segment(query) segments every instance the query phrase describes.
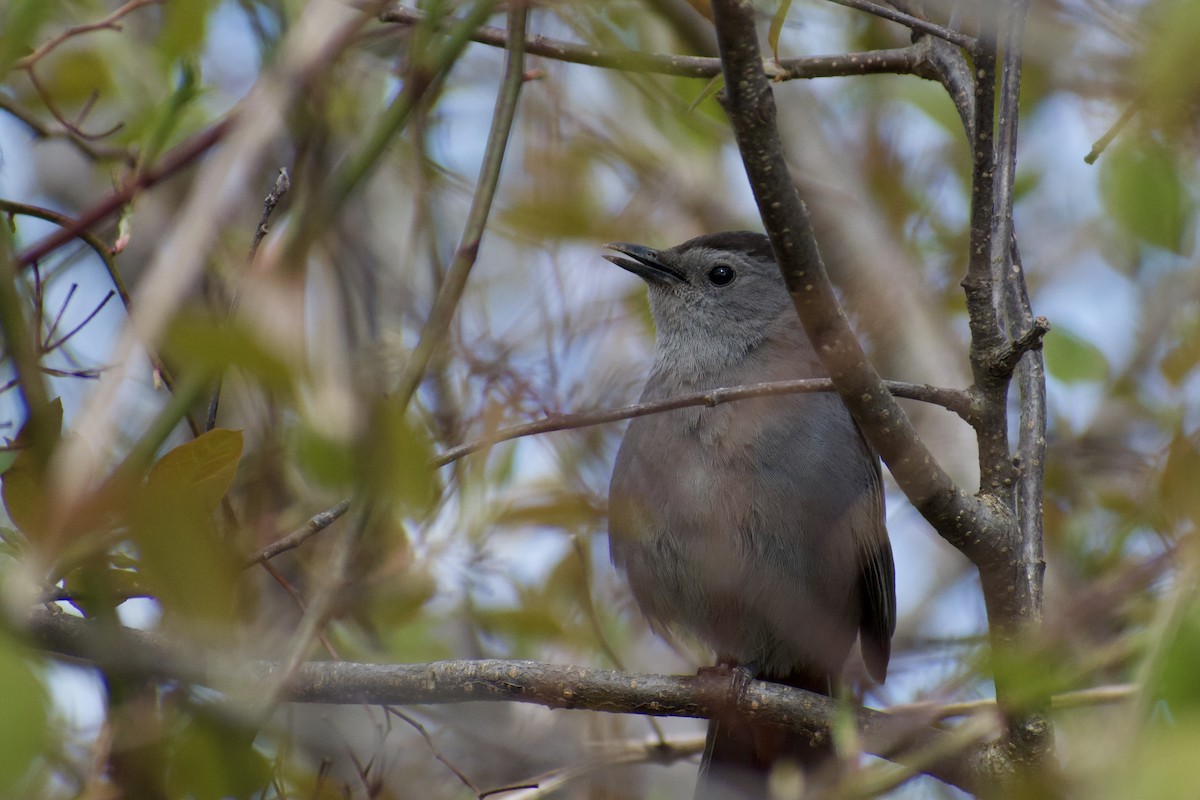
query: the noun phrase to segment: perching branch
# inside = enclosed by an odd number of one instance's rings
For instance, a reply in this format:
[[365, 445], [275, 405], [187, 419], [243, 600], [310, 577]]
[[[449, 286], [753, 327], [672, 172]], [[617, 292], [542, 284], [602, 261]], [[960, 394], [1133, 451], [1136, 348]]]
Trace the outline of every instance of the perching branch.
[[[548, 415], [543, 419], [506, 428], [448, 449], [433, 460], [433, 465], [440, 467], [486, 447], [525, 436], [609, 423], [687, 407], [701, 406], [714, 407], [724, 403], [750, 398], [802, 393], [836, 391], [833, 383], [828, 377], [763, 383], [715, 389], [684, 394], [663, 400], [637, 403], [603, 411]], [[886, 380], [884, 384], [893, 395], [938, 405], [956, 413], [967, 422], [971, 422], [971, 398], [965, 391]]]
[[[706, 718], [729, 702], [728, 679], [708, 672], [693, 676], [649, 675], [527, 661], [459, 660], [423, 664], [393, 665], [340, 662], [309, 662], [299, 665], [281, 685], [281, 700], [304, 703], [396, 705], [472, 702], [521, 702], [557, 709], [587, 709], [615, 713]], [[172, 680], [223, 691], [232, 717], [253, 724], [246, 716], [245, 698], [260, 696], [263, 687], [277, 684], [285, 668], [278, 662], [237, 660], [178, 647], [163, 636], [125, 628], [113, 631], [57, 611], [34, 612], [27, 627], [37, 646], [51, 652], [93, 663], [109, 673], [150, 680]], [[984, 741], [995, 734], [995, 724], [988, 715], [976, 718], [979, 723], [948, 731], [929, 726], [937, 712], [922, 708], [898, 716], [859, 707], [853, 712], [864, 751], [901, 763], [968, 791], [994, 780], [995, 748]], [[751, 718], [791, 728], [817, 738], [828, 737], [835, 719], [846, 713], [833, 699], [771, 682], [752, 681], [738, 699], [742, 711]]]

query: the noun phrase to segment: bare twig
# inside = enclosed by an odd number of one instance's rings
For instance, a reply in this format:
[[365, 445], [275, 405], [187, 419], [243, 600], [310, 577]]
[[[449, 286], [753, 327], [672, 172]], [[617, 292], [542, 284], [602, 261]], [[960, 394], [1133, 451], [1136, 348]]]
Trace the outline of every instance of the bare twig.
[[35, 69], [31, 66], [26, 71], [27, 77], [47, 110], [58, 122], [74, 136], [85, 141], [93, 141], [106, 138], [114, 134], [124, 126], [123, 122], [115, 123], [112, 127], [97, 133], [88, 133], [82, 130], [81, 126], [92, 106], [91, 100], [85, 105], [74, 121], [67, 120], [58, 109], [49, 93], [44, 89], [36, 75]]
[[115, 160], [122, 161], [132, 166], [136, 160], [136, 154], [133, 150], [119, 147], [100, 145], [80, 138], [67, 127], [54, 127], [39, 119], [12, 98], [0, 93], [0, 110], [8, 113], [28, 127], [35, 137], [41, 139], [63, 139], [67, 141], [86, 157], [94, 161], [107, 160]]
[[334, 506], [313, 516], [305, 525], [262, 549], [253, 557], [246, 562], [245, 566], [249, 567], [267, 561], [284, 552], [297, 548], [310, 538], [328, 527], [343, 515], [349, 507], [349, 501], [342, 501]]
[[965, 49], [970, 49], [974, 44], [974, 39], [967, 35], [936, 24], [929, 21], [900, 11], [863, 0], [830, 0], [831, 2], [868, 13], [881, 18], [896, 22], [913, 30], [935, 36]]
[[[267, 224], [272, 213], [291, 185], [290, 176], [285, 168], [280, 168], [272, 188], [264, 200], [263, 210], [254, 234], [247, 258], [248, 262], [253, 262], [259, 245], [268, 232]], [[204, 430], [209, 431], [215, 429], [218, 416], [224, 376], [218, 375], [209, 400]], [[230, 300], [226, 316], [232, 317], [238, 305], [238, 296], [236, 288]]]
[[87, 316], [73, 328], [57, 340], [45, 343], [43, 348], [44, 352], [51, 352], [61, 347], [87, 325], [104, 307], [115, 295], [115, 290], [110, 290]]
[[[561, 61], [624, 71], [709, 79], [721, 74], [720, 58], [643, 53], [639, 51], [613, 49], [601, 50], [591, 46], [551, 38], [540, 35], [525, 38], [525, 50], [530, 54]], [[767, 62], [772, 79], [778, 81], [884, 73], [905, 74], [916, 73], [920, 55], [913, 47], [830, 55], [781, 59]], [[425, 19], [423, 12], [397, 5], [380, 15], [380, 21], [404, 25], [414, 25]], [[507, 47], [509, 36], [507, 30], [482, 25], [472, 33], [471, 40], [496, 47]]]
[[279, 168], [273, 187], [264, 200], [263, 209], [248, 255], [248, 260], [253, 261], [262, 240], [269, 231], [267, 224], [271, 215], [278, 204], [290, 189], [291, 183], [290, 177], [286, 168]]
[[68, 39], [91, 32], [106, 29], [119, 31], [123, 28], [118, 21], [128, 14], [144, 6], [161, 4], [164, 0], [130, 0], [102, 19], [92, 23], [81, 24], [67, 28], [56, 36], [44, 43], [31, 53], [17, 60], [14, 65], [16, 69], [28, 69]]
[[[833, 381], [827, 378], [782, 381], [721, 388], [685, 394], [659, 401], [642, 402], [604, 411], [549, 415], [543, 419], [498, 430], [493, 433], [446, 450], [433, 460], [434, 466], [442, 466], [486, 447], [521, 437], [556, 431], [594, 426], [682, 408], [698, 406], [714, 407], [721, 404], [750, 398], [802, 393], [836, 391]], [[967, 421], [971, 420], [970, 397], [965, 391], [885, 380], [884, 385], [895, 396], [936, 404], [954, 412]]]
[[1094, 164], [1120, 132], [1133, 118], [1137, 114], [1139, 107], [1137, 102], [1129, 105], [1102, 137], [1094, 143], [1090, 151], [1084, 158], [1086, 164]]

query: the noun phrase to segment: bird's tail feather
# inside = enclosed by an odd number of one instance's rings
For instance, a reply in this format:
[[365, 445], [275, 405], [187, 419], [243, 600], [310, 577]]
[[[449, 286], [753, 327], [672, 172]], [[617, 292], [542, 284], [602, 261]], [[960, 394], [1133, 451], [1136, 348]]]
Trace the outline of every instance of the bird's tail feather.
[[[815, 741], [808, 735], [771, 725], [750, 721], [732, 709], [727, 713], [718, 714], [710, 722], [694, 800], [764, 800], [769, 797], [768, 784], [772, 771], [789, 762], [807, 778], [815, 776], [818, 771], [823, 772], [834, 762], [835, 753], [830, 739]], [[810, 676], [794, 673], [786, 678], [775, 681], [825, 695], [831, 693], [828, 676]]]

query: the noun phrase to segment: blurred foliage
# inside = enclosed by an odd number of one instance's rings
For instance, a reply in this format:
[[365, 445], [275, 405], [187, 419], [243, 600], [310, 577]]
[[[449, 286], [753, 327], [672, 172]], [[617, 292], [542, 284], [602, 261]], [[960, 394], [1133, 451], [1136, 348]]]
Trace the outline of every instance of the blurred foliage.
[[[409, 408], [389, 399], [460, 244], [505, 53], [462, 40], [473, 16], [504, 27], [492, 4], [422, 0], [425, 22], [403, 26], [367, 20], [310, 71], [260, 157], [222, 165], [229, 139], [92, 228], [112, 252], [110, 266], [76, 243], [14, 273], [52, 403], [36, 405], [42, 441], [30, 441], [24, 396], [6, 346], [0, 368], [0, 492], [6, 516], [0, 523], [0, 797], [263, 797], [473, 797], [447, 763], [485, 791], [597, 759], [597, 747], [645, 738], [645, 720], [492, 704], [394, 711], [284, 706], [267, 720], [248, 718], [267, 688], [215, 689], [132, 678], [117, 667], [85, 668], [47, 653], [23, 630], [28, 609], [43, 602], [107, 627], [122, 622], [212, 649], [230, 661], [285, 658], [312, 607], [329, 608], [309, 658], [411, 663], [450, 658], [520, 657], [652, 671], [689, 671], [709, 656], [650, 633], [608, 563], [603, 514], [618, 424], [487, 445], [496, 430], [553, 413], [609, 408], [634, 400], [647, 362], [650, 322], [641, 288], [598, 257], [606, 240], [668, 245], [704, 232], [759, 224], [711, 81], [586, 67], [531, 55], [496, 201], [450, 335]], [[1133, 699], [1081, 701], [1056, 713], [1061, 769], [1053, 778], [1063, 797], [1190, 798], [1200, 782], [1196, 666], [1200, 645], [1195, 531], [1200, 509], [1200, 267], [1197, 263], [1197, 4], [1188, 0], [1035, 4], [1028, 28], [1015, 224], [1035, 310], [1055, 325], [1044, 346], [1050, 384], [1045, 511], [1047, 578], [1044, 630], [1020, 653], [989, 653], [974, 574], [895, 496], [891, 505], [903, 614], [890, 681], [867, 695], [870, 703], [973, 700], [990, 695], [990, 668], [1005, 658], [1033, 694], [1133, 683]], [[0, 5], [0, 197], [78, 216], [221, 121], [289, 68], [302, 24], [323, 6], [294, 0], [171, 0], [160, 2], [14, 0]], [[963, 298], [971, 167], [959, 116], [939, 85], [910, 76], [869, 76], [777, 85], [785, 142], [843, 296], [883, 374], [901, 380], [967, 386]], [[709, 24], [677, 2], [560, 2], [533, 8], [530, 32], [599, 48], [714, 55]], [[760, 2], [763, 38], [780, 57], [907, 46], [906, 30], [830, 3]], [[567, 785], [570, 797], [690, 797], [695, 766], [601, 770]], [[915, 423], [942, 460], [970, 482], [976, 456], [965, 424], [918, 408]], [[179, 277], [157, 257], [176, 242], [199, 242], [205, 275], [179, 302], [160, 291]], [[348, 498], [351, 511], [265, 566], [246, 567], [252, 556]], [[246, 258], [279, 167], [292, 177], [252, 264]], [[18, 253], [54, 231], [42, 218], [8, 214]], [[203, 186], [255, 186], [199, 223]], [[481, 451], [434, 469], [436, 454], [479, 436]], [[116, 270], [133, 289], [133, 309], [104, 301]], [[947, 797], [931, 779], [913, 779], [892, 797]], [[1094, 168], [1082, 157], [1129, 110]], [[122, 331], [141, 338], [160, 320], [120, 372]], [[57, 37], [123, 10], [110, 26]], [[218, 377], [221, 389], [214, 430], [205, 425]], [[861, 786], [890, 784], [865, 763]], [[249, 105], [240, 111], [270, 129], [272, 117]], [[839, 744], [856, 747], [852, 729], [838, 725]]]

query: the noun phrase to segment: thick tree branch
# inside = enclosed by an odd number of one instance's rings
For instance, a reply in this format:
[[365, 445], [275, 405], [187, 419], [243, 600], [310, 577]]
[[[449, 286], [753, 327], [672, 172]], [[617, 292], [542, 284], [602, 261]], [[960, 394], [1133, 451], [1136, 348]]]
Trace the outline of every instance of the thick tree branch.
[[[561, 61], [632, 72], [654, 73], [695, 78], [711, 78], [721, 74], [721, 61], [717, 58], [645, 53], [631, 50], [601, 50], [591, 46], [534, 35], [525, 38], [525, 50], [530, 54]], [[911, 47], [835, 55], [793, 58], [767, 62], [772, 79], [777, 81], [885, 73], [898, 74], [918, 74], [933, 78], [918, 71], [925, 55], [919, 48]], [[414, 25], [426, 19], [422, 12], [401, 5], [387, 10], [380, 15], [380, 21], [409, 26]], [[508, 47], [509, 35], [505, 29], [484, 26], [476, 29], [471, 36], [472, 41], [497, 47]]]
[[[604, 411], [550, 415], [540, 420], [497, 430], [490, 434], [448, 449], [433, 460], [434, 466], [443, 466], [488, 446], [522, 437], [544, 433], [593, 426], [688, 407], [701, 406], [714, 407], [724, 403], [750, 398], [801, 393], [837, 391], [830, 378], [793, 380], [714, 389], [684, 394], [664, 400], [637, 403]], [[966, 391], [886, 380], [884, 384], [894, 396], [921, 401], [941, 406], [957, 414], [966, 421], [971, 422], [971, 397]]]
[[912, 503], [941, 534], [978, 564], [995, 561], [996, 531], [1006, 521], [1003, 509], [973, 497], [955, 485], [915, 433], [910, 422], [867, 359], [835, 295], [819, 254], [807, 211], [789, 178], [776, 125], [773, 93], [762, 68], [752, 5], [745, 0], [716, 0], [714, 9], [725, 72], [727, 109], [763, 222], [803, 325], [838, 392]]
[[[390, 665], [337, 662], [307, 662], [294, 669], [281, 687], [281, 700], [306, 703], [407, 705], [490, 701], [528, 703], [555, 709], [587, 709], [615, 713], [706, 718], [730, 702], [730, 681], [712, 672], [694, 676], [650, 675], [528, 661], [460, 660], [422, 664]], [[285, 666], [273, 661], [238, 661], [227, 656], [180, 649], [162, 636], [124, 628], [114, 631], [59, 612], [37, 611], [26, 625], [36, 645], [50, 652], [95, 664], [109, 673], [150, 680], [170, 680], [224, 691], [234, 709], [246, 707], [238, 698], [259, 696], [263, 688], [279, 681]], [[1003, 761], [986, 741], [995, 735], [995, 724], [983, 716], [980, 723], [949, 731], [929, 726], [937, 712], [923, 707], [898, 716], [859, 707], [854, 712], [864, 751], [901, 763], [968, 791], [988, 784]], [[749, 717], [798, 730], [817, 738], [828, 737], [835, 718], [845, 713], [831, 698], [769, 682], [753, 681], [739, 697], [740, 709]]]

